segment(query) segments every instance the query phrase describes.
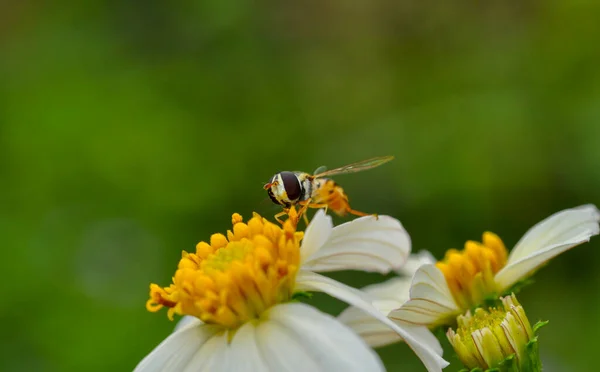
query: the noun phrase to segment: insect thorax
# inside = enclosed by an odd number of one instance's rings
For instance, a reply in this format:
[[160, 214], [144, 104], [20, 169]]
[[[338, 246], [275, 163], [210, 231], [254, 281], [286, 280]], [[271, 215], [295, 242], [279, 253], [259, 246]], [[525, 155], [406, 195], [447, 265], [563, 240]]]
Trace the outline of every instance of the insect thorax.
[[301, 186], [301, 194], [298, 201], [303, 201], [307, 200], [312, 197], [313, 192], [314, 188], [313, 183], [317, 181], [317, 180], [312, 179], [310, 174], [303, 172], [294, 172], [296, 175]]
[[305, 199], [311, 198], [313, 203], [321, 203], [325, 202], [332, 191], [326, 192], [326, 190], [334, 190], [336, 184], [333, 180], [326, 178], [317, 178], [311, 180], [310, 185], [310, 192], [305, 193], [307, 195]]

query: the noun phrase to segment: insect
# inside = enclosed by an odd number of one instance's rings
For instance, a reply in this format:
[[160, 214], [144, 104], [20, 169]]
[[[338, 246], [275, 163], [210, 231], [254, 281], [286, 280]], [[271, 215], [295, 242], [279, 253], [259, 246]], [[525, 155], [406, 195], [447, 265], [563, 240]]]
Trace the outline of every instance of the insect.
[[358, 172], [377, 167], [392, 160], [394, 156], [382, 156], [361, 161], [330, 170], [317, 169], [313, 175], [304, 172], [294, 171], [295, 172], [285, 171], [275, 174], [264, 187], [273, 202], [284, 207], [283, 211], [274, 216], [279, 223], [283, 222], [278, 218], [289, 213], [290, 208], [300, 205], [298, 213], [294, 213], [296, 220], [302, 215], [307, 220], [304, 214], [307, 208], [328, 208], [341, 217], [349, 213], [358, 216], [365, 216], [370, 214], [354, 210], [350, 206], [347, 194], [335, 181], [326, 177], [335, 175]]

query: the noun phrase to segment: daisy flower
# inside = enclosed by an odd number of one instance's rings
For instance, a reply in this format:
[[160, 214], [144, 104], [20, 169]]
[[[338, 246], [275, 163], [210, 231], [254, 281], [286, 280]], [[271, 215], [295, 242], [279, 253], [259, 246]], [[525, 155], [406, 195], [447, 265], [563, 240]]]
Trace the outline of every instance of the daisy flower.
[[463, 251], [449, 250], [442, 261], [421, 266], [414, 275], [410, 291], [410, 299], [397, 309], [388, 315], [392, 320], [433, 327], [439, 325], [452, 323], [456, 316], [470, 309], [482, 305], [488, 300], [510, 292], [511, 288], [528, 278], [545, 263], [556, 256], [588, 240], [599, 233], [600, 211], [593, 205], [585, 205], [580, 207], [564, 210], [552, 215], [534, 226], [520, 239], [509, 255], [501, 239], [491, 232], [485, 232], [481, 243], [472, 241], [467, 241]]
[[[401, 268], [395, 271], [400, 275], [382, 283], [378, 283], [367, 286], [360, 290], [372, 297], [372, 302], [375, 307], [386, 316], [392, 311], [401, 307], [404, 303], [410, 299], [409, 291], [413, 277], [419, 267], [425, 264], [431, 264], [436, 262], [435, 258], [427, 251], [422, 251], [418, 253], [410, 255], [406, 263]], [[358, 307], [350, 306], [343, 311], [338, 317], [338, 320], [350, 327], [358, 334], [372, 347], [380, 347], [401, 341], [403, 340], [399, 334], [375, 318], [363, 311]], [[422, 332], [422, 337], [435, 337], [428, 332]], [[411, 327], [411, 324], [405, 322], [404, 327]]]
[[175, 331], [138, 364], [135, 371], [336, 371], [383, 371], [384, 367], [374, 351], [355, 333], [336, 319], [305, 304], [293, 301], [298, 292], [321, 291], [357, 307], [394, 329], [416, 353], [429, 371], [439, 371], [448, 364], [441, 356], [438, 340], [422, 339], [421, 333], [428, 330], [424, 327], [404, 327], [393, 322], [376, 309], [362, 292], [317, 273], [338, 270], [358, 270], [385, 273], [402, 266], [410, 252], [410, 239], [400, 223], [391, 217], [363, 217], [333, 228], [330, 216], [319, 210], [304, 233], [296, 231], [293, 216], [280, 227], [255, 214], [246, 224], [238, 213], [232, 216], [233, 229], [225, 235], [213, 234], [209, 242], [197, 244], [195, 253], [183, 253], [171, 285], [164, 288], [152, 283], [146, 309], [155, 312], [166, 306], [169, 319], [176, 315], [188, 315]]

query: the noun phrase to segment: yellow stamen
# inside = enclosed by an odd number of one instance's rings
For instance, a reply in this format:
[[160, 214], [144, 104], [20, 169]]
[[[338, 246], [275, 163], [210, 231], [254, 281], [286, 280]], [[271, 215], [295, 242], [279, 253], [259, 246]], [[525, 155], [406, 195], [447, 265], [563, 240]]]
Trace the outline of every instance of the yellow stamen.
[[163, 288], [155, 284], [150, 284], [150, 298], [145, 305], [148, 311], [155, 312], [164, 307], [170, 308], [167, 314], [171, 320], [174, 314], [195, 316], [207, 323], [219, 324], [229, 328], [234, 328], [258, 316], [272, 305], [290, 300], [294, 290], [295, 278], [299, 265], [299, 245], [304, 233], [295, 231], [295, 225], [290, 221], [285, 223], [280, 227], [255, 214], [246, 224], [238, 213], [232, 216], [232, 231], [228, 231], [226, 236], [222, 234], [213, 234], [210, 239], [210, 243], [202, 242], [197, 244], [195, 253], [182, 252], [182, 256], [170, 286]]
[[445, 259], [435, 264], [443, 273], [456, 302], [461, 308], [466, 309], [482, 304], [487, 296], [498, 294], [494, 279], [494, 275], [506, 265], [507, 251], [501, 239], [496, 235], [490, 232], [484, 232], [482, 242], [466, 241], [463, 251], [451, 250], [447, 251]]

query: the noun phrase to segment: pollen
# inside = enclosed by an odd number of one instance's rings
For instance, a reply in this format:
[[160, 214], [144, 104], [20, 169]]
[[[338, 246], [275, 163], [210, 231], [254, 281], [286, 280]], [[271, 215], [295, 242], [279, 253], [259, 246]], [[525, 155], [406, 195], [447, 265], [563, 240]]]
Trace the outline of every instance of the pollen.
[[497, 294], [497, 288], [493, 276], [506, 265], [507, 257], [507, 251], [501, 239], [496, 235], [490, 232], [485, 232], [481, 243], [473, 241], [467, 241], [462, 251], [452, 249], [447, 252], [444, 259], [436, 264], [444, 275], [455, 300], [461, 308], [466, 309], [482, 304], [487, 297]]
[[276, 304], [289, 301], [292, 296], [300, 258], [299, 245], [304, 233], [296, 231], [294, 223], [286, 221], [281, 227], [270, 222], [256, 214], [245, 224], [240, 214], [232, 215], [232, 229], [225, 234], [213, 234], [208, 242], [201, 242], [197, 244], [195, 253], [182, 252], [182, 256], [170, 286], [163, 288], [156, 284], [150, 284], [150, 298], [145, 305], [148, 311], [155, 312], [164, 307], [169, 308], [167, 314], [172, 321], [174, 315], [192, 315], [206, 323], [217, 324], [232, 329], [260, 316], [264, 311]]

